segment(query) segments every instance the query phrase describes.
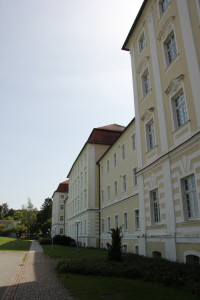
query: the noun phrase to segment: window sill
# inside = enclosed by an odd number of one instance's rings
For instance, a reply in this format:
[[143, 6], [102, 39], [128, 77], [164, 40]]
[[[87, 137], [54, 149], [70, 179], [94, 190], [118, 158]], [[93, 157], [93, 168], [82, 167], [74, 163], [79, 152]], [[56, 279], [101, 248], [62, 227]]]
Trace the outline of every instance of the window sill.
[[169, 3], [167, 7], [164, 12], [161, 13], [160, 11], [158, 12], [159, 16], [158, 24], [160, 24], [166, 14], [166, 13], [169, 9], [171, 4], [171, 1], [169, 1]]
[[142, 102], [146, 100], [148, 97], [149, 96], [152, 94], [152, 88], [150, 88], [147, 94], [144, 95], [142, 99]]
[[151, 154], [151, 152], [152, 152], [158, 148], [158, 147], [157, 143], [153, 148], [148, 149], [145, 153], [147, 155]]
[[173, 66], [180, 58], [180, 53], [177, 53], [176, 57], [166, 66], [164, 72], [166, 76], [166, 72], [167, 74], [168, 72]]

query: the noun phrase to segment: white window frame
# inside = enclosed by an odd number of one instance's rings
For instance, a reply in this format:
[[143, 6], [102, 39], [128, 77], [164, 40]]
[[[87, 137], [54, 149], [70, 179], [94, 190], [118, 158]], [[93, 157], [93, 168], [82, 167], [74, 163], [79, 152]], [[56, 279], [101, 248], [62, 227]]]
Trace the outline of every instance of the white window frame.
[[111, 220], [110, 216], [108, 216], [107, 221], [107, 226], [109, 232], [111, 229]]
[[128, 253], [128, 245], [127, 244], [123, 244], [123, 253]]
[[60, 222], [64, 222], [64, 216], [60, 216]]
[[104, 234], [104, 228], [105, 230], [104, 225], [104, 218], [102, 218], [101, 221], [101, 234]]
[[60, 206], [60, 210], [64, 210], [64, 204], [61, 204]]
[[117, 181], [118, 180], [114, 181], [114, 196], [117, 197], [118, 195], [118, 190]]
[[162, 17], [163, 14], [165, 13], [169, 6], [170, 2], [170, 0], [159, 0], [158, 3], [159, 16]]
[[126, 212], [124, 212], [124, 231], [128, 231], [128, 213]]
[[64, 232], [63, 228], [60, 228], [60, 235], [63, 235], [64, 233]]
[[114, 169], [117, 165], [117, 156], [116, 151], [113, 155], [113, 163]]
[[127, 184], [126, 175], [125, 173], [122, 177], [122, 191], [125, 192], [127, 191]]
[[[179, 128], [183, 125], [189, 120], [188, 116], [188, 112], [186, 100], [185, 93], [183, 88], [180, 88], [176, 93], [171, 99], [171, 104], [173, 116], [173, 120], [174, 130], [178, 129]], [[184, 99], [184, 102], [179, 105], [179, 108], [181, 108], [181, 111], [179, 110], [178, 109], [175, 102], [176, 100], [176, 99], [180, 98], [180, 95], [183, 95]], [[178, 117], [178, 113], [176, 112], [179, 112], [179, 117], [181, 114], [183, 122], [181, 122], [179, 123]], [[180, 117], [179, 118], [180, 120]]]
[[101, 193], [101, 206], [104, 206], [104, 190], [102, 188]]
[[110, 185], [108, 185], [107, 188], [107, 201], [110, 201], [111, 197]]
[[136, 137], [135, 133], [131, 135], [131, 150], [133, 153], [136, 149]]
[[136, 186], [137, 184], [137, 174], [136, 176], [137, 171], [137, 167], [133, 168], [133, 173], [132, 171], [133, 177], [133, 185]]
[[144, 30], [140, 35], [140, 36], [138, 40], [138, 51], [140, 54], [145, 47], [146, 45], [146, 40]]
[[156, 224], [160, 224], [161, 222], [161, 213], [160, 206], [159, 193], [158, 189], [153, 189], [155, 190], [150, 191], [150, 199], [151, 215], [151, 222], [153, 225]]
[[139, 209], [135, 209], [134, 212], [134, 217], [135, 231], [139, 230], [140, 228], [140, 220]]
[[[184, 217], [186, 221], [195, 220], [200, 218], [200, 212], [199, 201], [198, 197], [197, 186], [195, 176], [194, 174], [191, 174], [181, 179], [181, 185], [182, 195], [183, 205]], [[186, 181], [187, 180], [189, 184], [190, 181], [190, 189], [186, 190]], [[187, 186], [189, 185], [188, 183]]]
[[121, 149], [121, 154], [122, 160], [125, 160], [126, 155], [125, 152], [125, 144], [122, 144]]
[[60, 199], [64, 200], [64, 195], [62, 195], [61, 194]]
[[106, 163], [107, 167], [107, 173], [111, 172], [110, 171], [110, 161], [108, 159]]
[[148, 93], [149, 93], [151, 89], [150, 77], [149, 70], [149, 69], [148, 66], [142, 74], [141, 79], [142, 93], [144, 99], [145, 97]]
[[[153, 117], [145, 126], [146, 128], [146, 137], [147, 147], [147, 151], [149, 151], [155, 147], [156, 145], [156, 140], [155, 125]], [[149, 131], [150, 125], [153, 124], [153, 129], [150, 130], [152, 131]]]
[[[165, 39], [163, 43], [164, 54], [165, 58], [165, 66], [167, 67], [171, 65], [176, 58], [178, 54], [177, 40], [176, 37], [174, 29], [173, 28]], [[169, 51], [168, 45], [169, 43], [169, 41], [171, 41], [173, 36], [174, 36], [174, 40], [173, 45], [169, 48], [173, 51]], [[173, 55], [172, 56], [170, 59], [169, 53]], [[175, 44], [175, 48], [174, 46]]]
[[115, 229], [118, 228], [119, 228], [119, 219], [118, 215], [115, 215]]

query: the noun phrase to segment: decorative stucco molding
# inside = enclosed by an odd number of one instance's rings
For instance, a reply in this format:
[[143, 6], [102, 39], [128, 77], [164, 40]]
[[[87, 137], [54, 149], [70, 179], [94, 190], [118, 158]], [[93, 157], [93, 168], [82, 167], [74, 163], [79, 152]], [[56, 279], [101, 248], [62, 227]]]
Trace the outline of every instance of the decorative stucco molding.
[[149, 56], [145, 56], [140, 63], [137, 69], [137, 73], [141, 73], [141, 70], [146, 68], [147, 67], [147, 63], [149, 59]]
[[159, 40], [161, 40], [165, 32], [167, 31], [167, 33], [170, 33], [172, 27], [171, 24], [172, 22], [175, 18], [175, 16], [171, 16], [171, 17], [167, 19], [167, 20], [160, 31], [157, 38]]
[[148, 118], [149, 120], [152, 115], [153, 110], [154, 112], [154, 107], [150, 107], [149, 109], [146, 109], [141, 118], [142, 122], [143, 121], [146, 119], [148, 120]]
[[170, 83], [165, 92], [166, 95], [167, 93], [167, 95], [171, 92], [176, 92], [179, 86], [178, 82], [179, 82], [184, 79], [184, 74], [182, 74], [177, 77], [171, 80]]

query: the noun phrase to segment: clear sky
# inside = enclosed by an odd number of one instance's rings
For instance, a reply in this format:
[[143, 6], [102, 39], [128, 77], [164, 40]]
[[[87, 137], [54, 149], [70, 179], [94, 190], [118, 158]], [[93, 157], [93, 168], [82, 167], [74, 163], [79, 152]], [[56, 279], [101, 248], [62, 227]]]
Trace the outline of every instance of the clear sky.
[[72, 165], [90, 134], [93, 128], [115, 123], [126, 126], [134, 116], [134, 106], [130, 57], [129, 52], [120, 50], [142, 4], [143, 0], [0, 0], [0, 143], [0, 204], [7, 202], [10, 208], [21, 209], [22, 204], [26, 204], [28, 196], [39, 210], [46, 197], [51, 197], [60, 182], [64, 181]]

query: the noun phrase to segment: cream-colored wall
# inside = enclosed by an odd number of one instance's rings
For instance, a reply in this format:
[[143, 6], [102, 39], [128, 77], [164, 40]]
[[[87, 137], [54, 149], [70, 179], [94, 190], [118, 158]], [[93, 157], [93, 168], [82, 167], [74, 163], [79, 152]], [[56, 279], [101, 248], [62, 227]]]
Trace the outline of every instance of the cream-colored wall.
[[[136, 120], [136, 128], [138, 143], [138, 161], [139, 165], [138, 174], [139, 198], [141, 217], [140, 253], [151, 257], [153, 251], [160, 251], [163, 257], [173, 260], [182, 260], [177, 250], [176, 243], [180, 245], [184, 238], [187, 242], [187, 249], [193, 250], [193, 242], [190, 237], [196, 238], [198, 250], [200, 246], [199, 232], [200, 224], [200, 218], [192, 221], [184, 220], [181, 185], [181, 179], [194, 173], [196, 184], [196, 189], [200, 208], [200, 177], [199, 173], [200, 169], [199, 144], [200, 112], [199, 89], [200, 83], [199, 66], [200, 52], [199, 35], [200, 27], [199, 0], [170, 0], [166, 11], [160, 16], [158, 7], [159, 1], [148, 1], [126, 46], [130, 49], [132, 66]], [[184, 93], [188, 117], [188, 121], [177, 129], [174, 122], [172, 99], [181, 88]], [[170, 64], [166, 67], [164, 48], [163, 44], [172, 30], [174, 31], [178, 55]], [[152, 224], [150, 193], [153, 189], [158, 189], [161, 218], [160, 224]], [[155, 125], [156, 145], [152, 150], [147, 150], [146, 139], [146, 125], [153, 118]], [[143, 98], [141, 76], [148, 67], [150, 78], [150, 92]], [[143, 50], [139, 51], [138, 43], [141, 33], [145, 33], [146, 44]], [[181, 253], [185, 251], [183, 245]]]
[[[60, 229], [63, 229], [63, 235], [64, 233], [64, 226], [65, 226], [64, 222], [60, 221], [60, 216], [63, 216], [65, 220], [65, 218], [64, 213], [65, 215], [65, 209], [61, 210], [60, 207], [62, 204], [64, 207], [64, 201], [67, 197], [68, 194], [66, 193], [58, 192], [54, 192], [53, 199], [52, 216], [52, 230], [54, 230], [54, 234], [60, 234]], [[61, 196], [63, 196], [63, 199], [61, 199]]]
[[[110, 217], [111, 222], [110, 227], [115, 228], [115, 215], [118, 215], [118, 227], [122, 226], [123, 234], [124, 236], [122, 241], [122, 245], [126, 244], [129, 252], [135, 252], [135, 245], [138, 245], [138, 238], [139, 230], [135, 230], [135, 225], [134, 210], [139, 209], [138, 188], [133, 182], [133, 169], [137, 167], [137, 150], [132, 150], [131, 136], [135, 133], [135, 123], [133, 120], [126, 130], [104, 156], [99, 160], [100, 174], [100, 199], [101, 197], [101, 191], [104, 190], [104, 203], [101, 202], [100, 220], [104, 219], [104, 232], [101, 232], [100, 241], [100, 245], [106, 248], [106, 243], [111, 241], [110, 233], [108, 235], [108, 217]], [[127, 188], [126, 192], [123, 192], [122, 183], [122, 179], [123, 175], [126, 175], [127, 183]], [[124, 213], [127, 213], [128, 219], [128, 230], [124, 230]], [[114, 194], [114, 182], [117, 181], [117, 187], [118, 193], [116, 198]], [[122, 159], [122, 145], [125, 145], [125, 159]], [[107, 187], [110, 186], [110, 200], [107, 199]], [[116, 168], [114, 165], [114, 153], [116, 153], [117, 161]], [[109, 161], [109, 172], [107, 172], [107, 161]], [[103, 168], [103, 177], [102, 174], [102, 166]]]

